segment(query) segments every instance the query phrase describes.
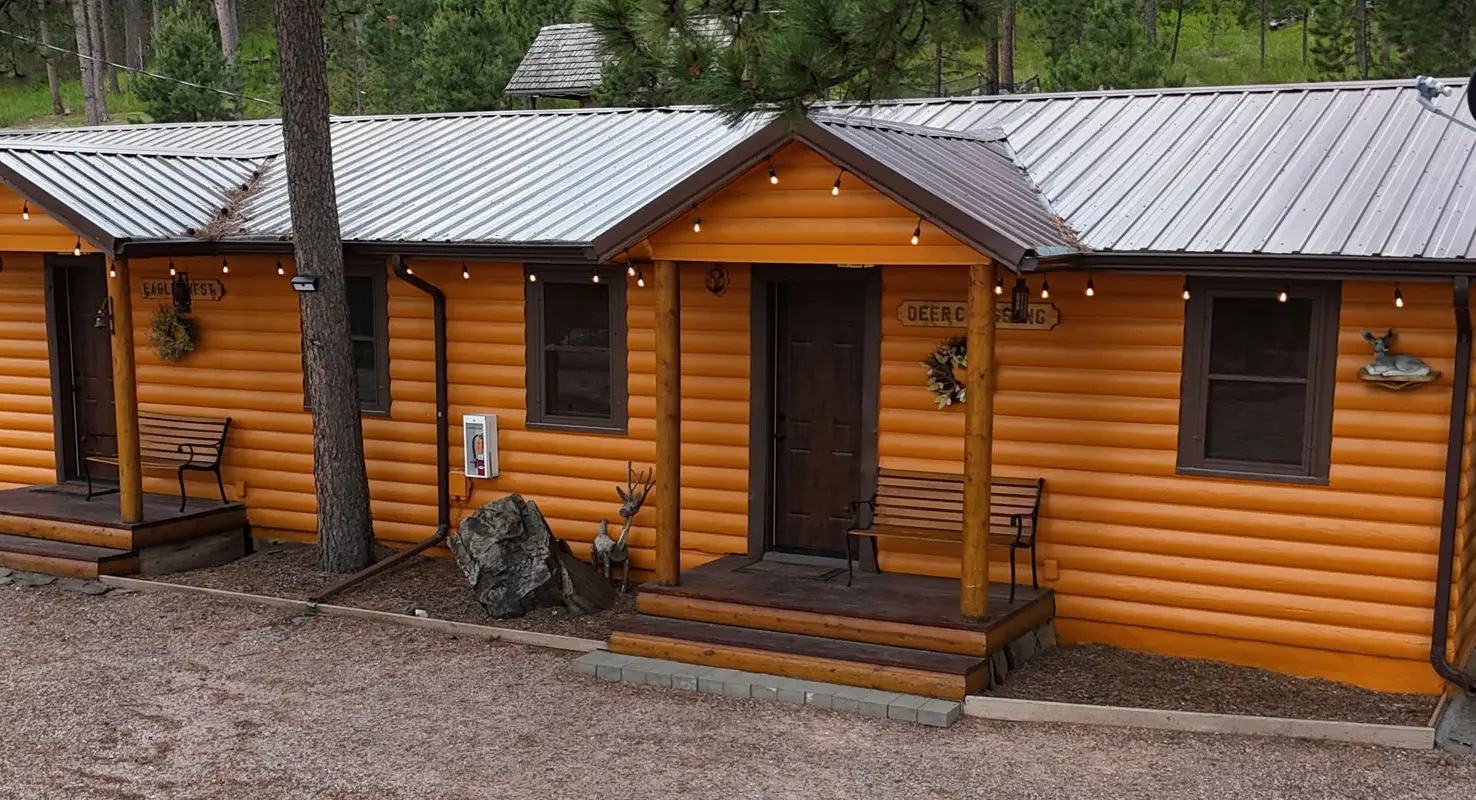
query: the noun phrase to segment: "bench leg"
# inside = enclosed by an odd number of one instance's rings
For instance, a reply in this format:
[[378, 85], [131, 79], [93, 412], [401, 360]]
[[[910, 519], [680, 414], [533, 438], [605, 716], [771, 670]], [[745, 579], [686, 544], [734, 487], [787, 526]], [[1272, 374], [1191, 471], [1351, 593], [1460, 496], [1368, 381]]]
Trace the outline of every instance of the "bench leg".
[[214, 469], [222, 504], [229, 504], [224, 488], [222, 475], [218, 463]]
[[1032, 563], [1032, 584], [1034, 589], [1039, 589], [1038, 578], [1038, 562], [1035, 543], [1033, 540], [1030, 547]]
[[1012, 605], [1015, 601], [1016, 587], [1016, 571], [1017, 567], [1016, 560], [1016, 548], [1012, 545], [1009, 550], [1011, 572], [1009, 601]]
[[82, 468], [87, 487], [86, 501], [90, 501], [94, 497], [92, 479], [89, 470], [85, 456], [82, 460]]
[[846, 535], [846, 552], [847, 574], [848, 578], [846, 584], [849, 588], [852, 584], [854, 575], [852, 551], [853, 544], [853, 540], [857, 538], [848, 532]]
[[184, 468], [182, 467], [177, 470], [181, 501], [180, 512], [185, 511], [187, 504], [187, 499], [184, 476]]

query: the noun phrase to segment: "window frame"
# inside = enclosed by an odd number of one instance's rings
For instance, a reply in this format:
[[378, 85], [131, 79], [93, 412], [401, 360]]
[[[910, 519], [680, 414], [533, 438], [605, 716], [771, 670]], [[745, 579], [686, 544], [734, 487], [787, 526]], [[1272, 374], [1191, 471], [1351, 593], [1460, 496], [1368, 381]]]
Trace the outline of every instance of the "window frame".
[[[1341, 282], [1296, 281], [1279, 285], [1260, 282], [1191, 278], [1187, 283], [1190, 293], [1185, 312], [1177, 461], [1177, 474], [1239, 479], [1324, 485], [1329, 482], [1332, 438], [1332, 421], [1337, 367]], [[1214, 299], [1224, 297], [1268, 297], [1284, 289], [1290, 297], [1311, 300], [1305, 410], [1301, 463], [1295, 465], [1209, 457], [1205, 452], [1209, 405], [1209, 369]]]
[[[525, 291], [524, 322], [526, 351], [525, 356], [526, 428], [539, 429], [624, 435], [628, 433], [628, 372], [627, 277], [624, 268], [617, 265], [541, 265], [525, 267], [524, 282]], [[600, 284], [608, 289], [610, 328], [610, 417], [607, 421], [549, 413], [546, 409], [545, 317], [544, 290], [548, 284], [588, 284], [596, 273], [600, 276]], [[527, 280], [535, 273], [537, 281]]]
[[[368, 278], [372, 281], [374, 329], [372, 340], [376, 353], [376, 397], [370, 402], [361, 397], [357, 398], [361, 416], [388, 417], [391, 413], [388, 294], [387, 265], [381, 262], [349, 261], [345, 263], [345, 289], [347, 301], [347, 279], [352, 278]], [[305, 410], [311, 410], [311, 391], [305, 360], [306, 344], [304, 339], [302, 343], [303, 359], [303, 404]], [[368, 337], [355, 337], [350, 330], [350, 352], [354, 343]], [[357, 396], [357, 375], [354, 383]]]

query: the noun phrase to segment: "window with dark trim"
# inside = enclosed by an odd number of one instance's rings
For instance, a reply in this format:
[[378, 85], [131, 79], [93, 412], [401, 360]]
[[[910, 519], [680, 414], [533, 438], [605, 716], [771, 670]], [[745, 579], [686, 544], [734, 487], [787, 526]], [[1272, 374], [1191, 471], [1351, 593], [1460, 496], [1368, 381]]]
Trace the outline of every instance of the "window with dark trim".
[[626, 309], [626, 282], [623, 270], [593, 267], [529, 267], [525, 283], [527, 363], [527, 422], [528, 426], [625, 433], [627, 424]]
[[[378, 262], [346, 265], [346, 280], [350, 334], [355, 381], [361, 412], [365, 414], [384, 415], [390, 411], [390, 388], [388, 334], [388, 305], [385, 267]], [[307, 373], [304, 367], [304, 389], [305, 407], [310, 406], [311, 395]]]
[[1179, 473], [1315, 483], [1326, 482], [1329, 474], [1340, 288], [1337, 283], [1297, 283], [1278, 285], [1203, 280], [1191, 282], [1186, 314], [1180, 417], [1178, 468]]

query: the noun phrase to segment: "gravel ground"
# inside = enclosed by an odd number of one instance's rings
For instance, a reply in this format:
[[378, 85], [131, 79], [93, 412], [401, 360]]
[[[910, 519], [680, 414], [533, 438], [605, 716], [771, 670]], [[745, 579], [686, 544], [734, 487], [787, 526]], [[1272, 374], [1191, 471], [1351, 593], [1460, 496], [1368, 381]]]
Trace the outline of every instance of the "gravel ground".
[[[633, 592], [619, 595], [615, 608], [605, 613], [572, 617], [563, 609], [539, 609], [521, 618], [495, 620], [477, 603], [462, 573], [452, 557], [418, 557], [411, 562], [329, 599], [332, 604], [407, 614], [419, 608], [436, 618], [602, 640], [607, 639], [616, 620], [635, 613]], [[303, 600], [343, 577], [318, 570], [315, 549], [308, 544], [257, 542], [255, 554], [218, 567], [160, 576], [161, 581]], [[381, 548], [378, 557], [382, 558], [394, 552]]]
[[1441, 754], [1238, 737], [1211, 737], [1064, 726], [1022, 726], [969, 720], [943, 731], [813, 709], [604, 683], [573, 672], [568, 654], [457, 639], [434, 633], [322, 616], [295, 626], [281, 614], [246, 605], [160, 593], [97, 598], [50, 588], [0, 590], [0, 754], [0, 798], [370, 799], [415, 798], [910, 798], [927, 797], [1069, 798], [1445, 798], [1465, 796], [1476, 782], [1476, 760]]
[[1010, 672], [1003, 686], [990, 692], [996, 696], [1105, 705], [1423, 726], [1427, 725], [1439, 698], [1430, 695], [1381, 693], [1343, 684], [1208, 661], [1161, 656], [1099, 645], [1054, 648], [1035, 657], [1020, 670]]

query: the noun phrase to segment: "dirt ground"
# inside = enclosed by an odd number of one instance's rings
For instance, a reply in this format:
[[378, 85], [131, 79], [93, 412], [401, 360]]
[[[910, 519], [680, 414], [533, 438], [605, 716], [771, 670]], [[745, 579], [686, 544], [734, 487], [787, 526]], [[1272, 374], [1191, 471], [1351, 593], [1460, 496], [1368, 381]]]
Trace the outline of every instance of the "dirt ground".
[[0, 798], [98, 798], [287, 799], [302, 798], [848, 798], [989, 797], [1010, 798], [1444, 798], [1465, 796], [1476, 782], [1476, 761], [1442, 754], [1251, 738], [1194, 736], [1079, 727], [994, 724], [969, 719], [946, 731], [801, 707], [606, 683], [573, 672], [568, 654], [457, 639], [420, 630], [320, 616], [297, 625], [278, 612], [216, 600], [163, 594], [92, 598], [55, 588], [4, 589], [0, 597]]
[[[616, 619], [634, 613], [634, 593], [620, 594], [614, 609], [603, 613], [573, 617], [564, 609], [539, 609], [521, 618], [494, 620], [478, 603], [453, 558], [419, 556], [405, 566], [373, 578], [327, 600], [334, 604], [406, 614], [421, 609], [434, 618], [603, 640], [608, 638]], [[315, 550], [311, 545], [258, 541], [253, 555], [218, 567], [159, 576], [160, 581], [303, 600], [341, 579], [341, 575], [325, 573], [317, 569]], [[381, 549], [380, 558], [393, 552]]]
[[1206, 661], [1149, 654], [1098, 645], [1054, 648], [1036, 656], [1021, 669], [1010, 673], [1003, 686], [990, 692], [996, 696], [1106, 705], [1422, 726], [1427, 724], [1438, 702], [1436, 696], [1374, 692], [1343, 684]]

